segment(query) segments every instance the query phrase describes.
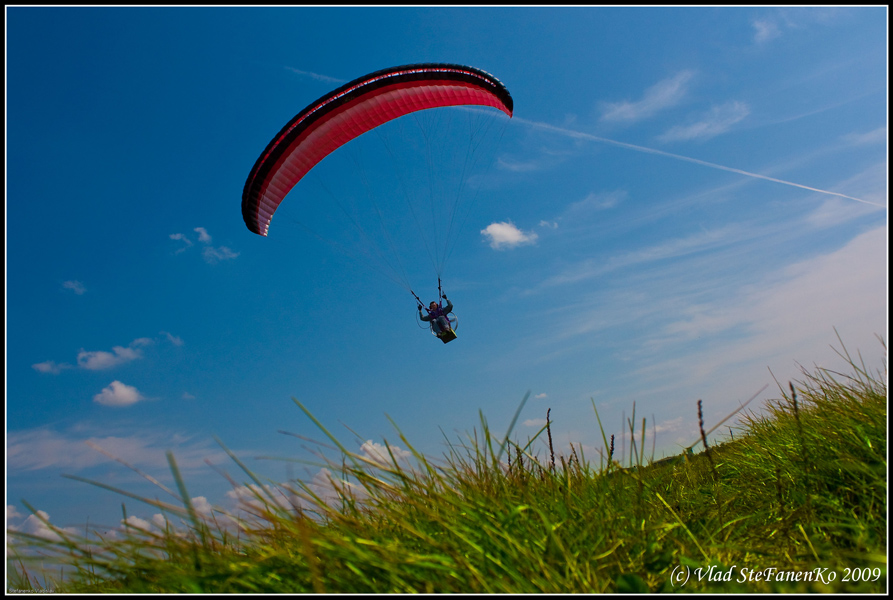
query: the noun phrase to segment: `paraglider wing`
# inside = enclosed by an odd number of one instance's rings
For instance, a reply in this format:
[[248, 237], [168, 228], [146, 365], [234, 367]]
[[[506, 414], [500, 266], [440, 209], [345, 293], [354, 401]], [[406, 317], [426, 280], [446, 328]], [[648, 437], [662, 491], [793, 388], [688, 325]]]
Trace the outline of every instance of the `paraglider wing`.
[[291, 120], [268, 145], [253, 167], [244, 187], [242, 199], [243, 218], [250, 231], [266, 237], [273, 214], [287, 194], [315, 165], [340, 146], [386, 122], [412, 112], [439, 107], [463, 105], [477, 105], [497, 108], [512, 117], [513, 101], [506, 87], [491, 75], [476, 68], [458, 65], [430, 63], [391, 68], [375, 72], [352, 81], [312, 103]]

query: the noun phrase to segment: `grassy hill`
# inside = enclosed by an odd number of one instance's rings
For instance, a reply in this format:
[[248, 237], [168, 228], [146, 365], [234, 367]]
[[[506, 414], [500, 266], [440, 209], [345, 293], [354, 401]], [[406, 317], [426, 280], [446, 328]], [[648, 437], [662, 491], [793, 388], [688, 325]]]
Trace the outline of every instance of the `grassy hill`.
[[[238, 529], [222, 513], [210, 518], [197, 514], [170, 458], [183, 505], [174, 506], [143, 498], [180, 525], [163, 530], [130, 528], [125, 536], [107, 540], [65, 536], [57, 543], [9, 531], [16, 547], [8, 553], [8, 590], [54, 588], [57, 592], [348, 593], [447, 593], [736, 592], [794, 592], [883, 593], [887, 591], [887, 372], [873, 374], [851, 361], [852, 373], [843, 374], [817, 369], [785, 389], [758, 414], [749, 412], [733, 441], [686, 456], [654, 462], [644, 459], [645, 438], [630, 424], [634, 464], [625, 468], [612, 460], [593, 464], [575, 451], [569, 456], [533, 456], [528, 445], [493, 439], [484, 420], [464, 444], [455, 445], [437, 462], [416, 453], [412, 468], [392, 456], [388, 467], [348, 451], [317, 422], [344, 455], [336, 476], [343, 492], [335, 507], [298, 482], [276, 490], [250, 473], [254, 517], [243, 518]], [[37, 553], [67, 563], [65, 582], [35, 575], [26, 556]]]

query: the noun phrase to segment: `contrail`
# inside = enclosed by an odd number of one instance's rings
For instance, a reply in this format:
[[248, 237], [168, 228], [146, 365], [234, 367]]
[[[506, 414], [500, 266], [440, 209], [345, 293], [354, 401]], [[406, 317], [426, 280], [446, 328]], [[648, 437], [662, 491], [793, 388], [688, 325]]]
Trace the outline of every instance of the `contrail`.
[[340, 84], [346, 83], [347, 80], [340, 79], [324, 75], [306, 71], [300, 70], [289, 66], [285, 66], [286, 69], [295, 73], [303, 76], [307, 76], [320, 81], [333, 83]]
[[513, 120], [535, 127], [556, 132], [570, 137], [600, 142], [646, 153], [664, 156], [725, 171], [795, 187], [824, 194], [831, 195], [882, 208], [887, 208], [883, 205], [840, 193], [816, 188], [763, 175], [721, 165], [660, 150], [640, 146], [554, 126], [547, 124], [514, 117]]

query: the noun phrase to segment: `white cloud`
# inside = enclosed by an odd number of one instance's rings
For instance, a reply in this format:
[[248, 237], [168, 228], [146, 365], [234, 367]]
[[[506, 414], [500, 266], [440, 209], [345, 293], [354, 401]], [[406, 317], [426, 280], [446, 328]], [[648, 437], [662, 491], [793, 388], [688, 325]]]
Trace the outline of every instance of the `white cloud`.
[[[38, 510], [36, 515], [29, 515], [21, 525], [17, 527], [9, 527], [11, 529], [25, 533], [51, 541], [62, 541], [62, 536], [49, 525], [50, 517], [45, 511]], [[76, 535], [78, 530], [71, 528], [57, 528], [58, 530], [67, 535]]]
[[342, 495], [349, 495], [356, 499], [361, 500], [368, 496], [366, 490], [361, 486], [334, 477], [330, 470], [326, 468], [321, 468], [319, 472], [312, 478], [309, 488], [327, 504], [339, 500]]
[[[285, 493], [282, 489], [274, 485], [266, 484], [261, 488], [255, 484], [251, 484], [246, 486], [238, 486], [226, 493], [226, 497], [235, 503], [236, 507], [242, 510], [247, 510], [253, 513], [261, 512], [265, 503], [271, 503], [287, 509], [293, 504], [290, 499], [290, 495]], [[259, 500], [258, 496], [264, 500]]]
[[[239, 253], [233, 251], [229, 248], [225, 246], [215, 247], [209, 246], [212, 241], [212, 237], [204, 227], [195, 227], [194, 230], [198, 235], [198, 241], [205, 245], [202, 253], [204, 260], [210, 264], [215, 264], [220, 261], [224, 260], [233, 259], [239, 256]], [[170, 239], [183, 241], [186, 245], [175, 252], [175, 254], [179, 254], [194, 244], [186, 235], [179, 233], [169, 235]]]
[[191, 498], [191, 503], [194, 510], [200, 515], [206, 516], [210, 516], [213, 512], [213, 508], [205, 496], [199, 496]]
[[649, 430], [649, 433], [653, 432], [655, 434], [678, 431], [684, 423], [684, 418], [680, 416], [674, 419], [663, 422], [654, 426], [653, 430]]
[[540, 428], [546, 425], [546, 420], [541, 418], [537, 418], [533, 419], [530, 419], [523, 421], [522, 425], [529, 427], [535, 427]]
[[21, 519], [23, 516], [17, 509], [14, 505], [6, 505], [6, 516], [7, 526], [9, 526], [10, 520], [16, 520]]
[[178, 233], [170, 234], [170, 239], [184, 242], [185, 246], [182, 247], [175, 251], [175, 255], [184, 252], [185, 250], [193, 245], [193, 242], [190, 240], [184, 234]]
[[[343, 495], [348, 495], [357, 500], [364, 500], [369, 495], [362, 486], [336, 478], [328, 468], [321, 468], [303, 487], [292, 489], [288, 486], [265, 484], [262, 489], [255, 484], [237, 487], [226, 493], [226, 497], [234, 504], [237, 510], [246, 512], [250, 515], [262, 515], [266, 505], [277, 506], [286, 510], [292, 510], [296, 507], [314, 509], [337, 505]], [[319, 499], [324, 506], [319, 506], [313, 496]], [[245, 514], [239, 514], [239, 518], [244, 518]]]
[[193, 230], [199, 234], [199, 241], [203, 243], [209, 243], [213, 240], [210, 235], [205, 228], [201, 227], [197, 227]]
[[43, 373], [58, 374], [65, 369], [75, 368], [72, 365], [64, 363], [58, 364], [53, 361], [46, 361], [41, 363], [33, 364], [31, 368]]
[[160, 333], [166, 336], [171, 343], [176, 346], [182, 346], [184, 342], [181, 338], [170, 333], [165, 331], [161, 331]]
[[[121, 521], [122, 526], [116, 530], [104, 533], [110, 537], [117, 538], [117, 531], [126, 532], [128, 528], [134, 528], [143, 532], [154, 534], [168, 530], [177, 536], [185, 536], [185, 531], [177, 528], [176, 524], [160, 513], [156, 513], [148, 520], [135, 515], [131, 515]], [[193, 508], [199, 518], [207, 519], [212, 517], [215, 510], [203, 495], [190, 499]], [[217, 524], [225, 527], [230, 524], [229, 519], [217, 519]]]
[[684, 126], [675, 126], [659, 137], [660, 141], [683, 141], [695, 139], [708, 139], [724, 133], [735, 124], [747, 117], [751, 111], [745, 103], [737, 101], [731, 101], [719, 106], [715, 106], [706, 114], [700, 117], [697, 122]]
[[70, 280], [62, 283], [62, 287], [66, 289], [72, 290], [75, 294], [79, 295], [83, 295], [85, 293], [86, 289], [83, 283], [79, 281], [75, 280]]
[[134, 515], [132, 515], [126, 518], [121, 520], [122, 525], [133, 527], [142, 531], [146, 532], [150, 532], [154, 527], [149, 522]]
[[533, 397], [536, 399], [544, 399], [548, 397], [546, 393], [540, 393]]
[[524, 232], [519, 229], [511, 222], [498, 222], [491, 224], [481, 232], [489, 241], [490, 247], [497, 250], [508, 248], [514, 248], [521, 245], [533, 244], [539, 236], [534, 232]]
[[[81, 349], [77, 355], [77, 367], [86, 370], [106, 370], [144, 357], [141, 348], [156, 343], [152, 338], [136, 338], [127, 347], [121, 346], [114, 346], [111, 352], [105, 351], [88, 351]], [[42, 373], [57, 374], [64, 370], [75, 368], [75, 365], [64, 363], [57, 363], [51, 360], [33, 364], [32, 368]], [[165, 335], [172, 344], [178, 346], [183, 344], [181, 339], [167, 332], [160, 332]]]
[[77, 360], [79, 367], [89, 370], [98, 370], [107, 369], [120, 364], [141, 358], [141, 354], [138, 349], [126, 348], [119, 346], [115, 346], [112, 353], [104, 351], [89, 351], [81, 350], [78, 354]]
[[633, 102], [626, 101], [606, 104], [601, 119], [605, 121], [625, 121], [632, 122], [647, 118], [662, 110], [678, 103], [686, 93], [687, 84], [693, 78], [694, 72], [685, 70], [670, 78], [660, 81], [645, 92], [641, 100]]
[[158, 513], [153, 515], [152, 520], [153, 523], [156, 528], [162, 531], [169, 527], [170, 521], [162, 514]]
[[233, 259], [239, 256], [239, 253], [235, 252], [224, 246], [216, 248], [208, 246], [203, 251], [203, 255], [206, 261], [210, 264], [215, 264], [222, 260]]
[[93, 401], [108, 406], [125, 406], [133, 404], [144, 399], [144, 398], [135, 387], [126, 385], [117, 380], [114, 381], [100, 393], [94, 396]]
[[104, 370], [131, 361], [142, 358], [142, 351], [138, 348], [154, 343], [150, 338], [138, 338], [132, 342], [128, 347], [117, 346], [113, 347], [112, 352], [100, 351], [86, 351], [82, 349], [78, 354], [77, 361], [79, 367], [88, 370]]
[[[392, 461], [389, 454], [388, 449], [385, 445], [376, 443], [371, 440], [367, 440], [360, 448], [363, 457], [374, 463], [383, 467], [392, 467]], [[408, 460], [412, 455], [411, 451], [403, 450], [400, 447], [391, 445], [389, 450], [393, 455], [395, 460], [399, 462]]]

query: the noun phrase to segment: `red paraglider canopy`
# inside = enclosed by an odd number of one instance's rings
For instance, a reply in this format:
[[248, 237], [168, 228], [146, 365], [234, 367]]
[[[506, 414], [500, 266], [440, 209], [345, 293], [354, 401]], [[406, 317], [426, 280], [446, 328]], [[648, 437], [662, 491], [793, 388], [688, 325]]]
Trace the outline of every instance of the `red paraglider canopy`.
[[501, 82], [484, 71], [468, 66], [431, 63], [403, 66], [378, 71], [352, 81], [312, 103], [291, 120], [268, 145], [256, 162], [245, 184], [242, 199], [243, 220], [252, 232], [266, 237], [273, 214], [290, 190], [317, 164], [330, 153], [349, 141], [388, 121], [413, 112], [431, 108], [462, 105], [492, 106], [512, 117], [513, 102], [509, 92]]

